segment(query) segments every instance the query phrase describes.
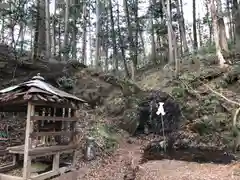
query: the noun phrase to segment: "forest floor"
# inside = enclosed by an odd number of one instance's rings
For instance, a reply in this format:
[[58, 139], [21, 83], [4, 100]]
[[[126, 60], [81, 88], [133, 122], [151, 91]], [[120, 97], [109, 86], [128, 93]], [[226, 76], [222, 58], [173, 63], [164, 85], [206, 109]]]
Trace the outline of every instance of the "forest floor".
[[149, 161], [145, 163], [140, 163], [142, 154], [141, 152], [141, 148], [144, 142], [142, 141], [137, 141], [129, 143], [124, 141], [119, 143], [119, 147], [114, 154], [106, 159], [100, 163], [83, 168], [81, 168], [77, 171], [69, 174], [66, 176], [59, 177], [53, 180], [66, 180], [70, 178], [73, 180], [178, 180], [240, 180], [240, 163], [233, 163], [225, 165], [221, 164], [203, 163], [189, 162], [185, 161], [171, 160], [166, 159]]

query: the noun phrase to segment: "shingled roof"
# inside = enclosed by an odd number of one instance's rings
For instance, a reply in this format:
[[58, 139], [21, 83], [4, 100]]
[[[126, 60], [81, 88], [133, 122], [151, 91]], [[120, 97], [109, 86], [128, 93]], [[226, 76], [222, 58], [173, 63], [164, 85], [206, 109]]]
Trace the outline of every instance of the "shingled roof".
[[8, 104], [12, 102], [21, 101], [26, 102], [31, 100], [34, 101], [50, 102], [55, 103], [60, 103], [69, 102], [79, 104], [79, 103], [83, 103], [87, 102], [71, 94], [65, 92], [57, 88], [46, 82], [45, 82], [44, 78], [40, 76], [40, 74], [38, 74], [38, 75], [33, 77], [31, 80], [0, 90], [0, 107], [6, 103]]

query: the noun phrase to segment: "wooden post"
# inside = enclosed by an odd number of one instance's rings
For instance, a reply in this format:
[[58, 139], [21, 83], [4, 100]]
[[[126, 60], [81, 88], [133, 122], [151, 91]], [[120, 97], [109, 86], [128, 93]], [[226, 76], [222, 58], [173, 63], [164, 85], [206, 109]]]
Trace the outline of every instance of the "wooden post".
[[[76, 145], [77, 143], [77, 139], [76, 126], [77, 122], [74, 121], [73, 123], [73, 127], [72, 132], [73, 130], [73, 136], [71, 138], [73, 144]], [[73, 153], [73, 160], [72, 167], [74, 168], [76, 166], [77, 160], [77, 149], [75, 149]], [[76, 117], [76, 110], [72, 110], [74, 111], [74, 113], [73, 117]]]
[[32, 142], [31, 141], [30, 134], [33, 130], [33, 125], [31, 121], [31, 116], [34, 115], [34, 105], [33, 105], [29, 102], [28, 101], [27, 116], [26, 125], [25, 138], [24, 155], [23, 173], [23, 178], [24, 180], [28, 180], [30, 178], [31, 172], [31, 157], [29, 157], [29, 149], [32, 148], [31, 145]]
[[53, 171], [59, 170], [60, 158], [60, 153], [58, 152], [57, 154], [53, 155], [53, 166], [52, 164], [53, 168]]
[[[61, 131], [64, 131], [65, 129], [65, 121], [62, 121], [62, 126]], [[65, 117], [65, 108], [62, 108], [62, 117]], [[62, 136], [61, 137], [62, 142], [60, 143], [65, 143], [65, 138], [66, 137]]]

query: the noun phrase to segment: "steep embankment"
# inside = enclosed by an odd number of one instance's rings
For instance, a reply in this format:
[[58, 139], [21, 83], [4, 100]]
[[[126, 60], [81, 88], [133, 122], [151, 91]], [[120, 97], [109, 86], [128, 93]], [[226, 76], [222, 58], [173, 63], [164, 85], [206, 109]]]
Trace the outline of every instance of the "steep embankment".
[[[140, 180], [149, 179], [153, 180], [166, 179], [199, 179], [226, 180], [230, 177], [235, 180], [239, 179], [239, 164], [237, 163], [227, 165], [213, 164], [208, 162], [223, 163], [230, 163], [235, 157], [231, 154], [231, 150], [236, 146], [236, 136], [235, 131], [232, 127], [233, 114], [238, 106], [225, 98], [238, 101], [238, 77], [237, 66], [227, 71], [222, 71], [215, 65], [206, 65], [205, 62], [200, 62], [200, 69], [194, 69], [188, 65], [184, 65], [179, 79], [173, 79], [169, 71], [165, 74], [163, 69], [160, 67], [143, 71], [139, 77], [138, 85], [147, 92], [150, 90], [161, 90], [169, 93], [172, 98], [180, 104], [182, 116], [179, 129], [167, 134], [169, 141], [170, 148], [167, 148], [167, 153], [163, 152], [161, 145], [163, 138], [160, 131], [160, 135], [143, 134], [139, 136], [140, 140], [139, 142], [136, 137], [131, 140], [120, 143], [117, 151], [108, 159], [98, 165], [98, 167], [90, 166], [87, 171], [81, 173], [80, 179], [110, 179], [126, 179], [131, 180], [135, 179]], [[120, 87], [113, 96], [108, 96], [105, 100], [110, 106], [106, 109], [107, 106], [101, 106], [104, 113], [106, 113], [105, 119], [114, 116], [109, 122], [115, 122], [121, 120], [121, 113], [127, 110], [125, 106], [126, 96], [122, 96], [122, 92]], [[107, 111], [109, 107], [114, 107], [113, 111]], [[135, 115], [125, 119], [136, 119]], [[135, 107], [139, 107], [140, 103], [138, 102]], [[167, 158], [171, 160], [158, 160]], [[127, 96], [131, 98], [136, 96]], [[194, 162], [185, 162], [187, 161], [196, 161]], [[99, 82], [98, 78], [95, 82]], [[195, 162], [202, 162], [201, 164]]]
[[[142, 70], [139, 77], [138, 86], [128, 80], [120, 79], [110, 74], [106, 74], [92, 70], [79, 63], [58, 63], [53, 60], [47, 63], [43, 60], [38, 60], [36, 64], [32, 64], [27, 58], [14, 58], [14, 54], [7, 46], [0, 46], [0, 68], [1, 86], [4, 87], [24, 81], [39, 73], [54, 85], [74, 93], [78, 96], [88, 101], [91, 107], [85, 107], [83, 111], [79, 112], [79, 117], [83, 119], [88, 119], [84, 126], [88, 128], [89, 123], [104, 122], [106, 121], [114, 127], [121, 127], [133, 134], [139, 129], [142, 133], [146, 124], [149, 132], [157, 131], [162, 134], [161, 119], [155, 115], [157, 108], [159, 102], [163, 101], [168, 112], [164, 119], [165, 127], [169, 131], [169, 135], [172, 145], [180, 147], [201, 147], [213, 149], [224, 150], [232, 149], [236, 144], [236, 133], [232, 126], [233, 113], [238, 106], [225, 98], [238, 101], [238, 80], [239, 76], [238, 65], [227, 72], [224, 72], [214, 65], [209, 64], [209, 60], [198, 61], [193, 65], [190, 63], [181, 65], [181, 73], [179, 79], [172, 79], [171, 67], [162, 68], [158, 67]], [[180, 104], [181, 111], [180, 113], [178, 104]], [[101, 129], [109, 129], [105, 127]], [[222, 95], [216, 92], [220, 92]]]
[[[240, 91], [239, 86], [239, 66], [237, 63], [228, 69], [222, 70], [217, 66], [213, 64], [209, 64], [209, 61], [205, 59], [198, 59], [196, 64], [192, 65], [191, 63], [181, 64], [181, 70], [182, 70], [178, 79], [170, 78], [168, 73], [172, 71], [168, 67], [162, 70], [161, 68], [148, 70], [142, 74], [138, 83], [139, 86], [145, 89], [160, 89], [169, 93], [181, 106], [183, 118], [180, 130], [171, 136], [175, 137], [179, 137], [178, 140], [173, 143], [176, 148], [196, 148], [204, 150], [225, 151], [230, 153], [233, 149], [238, 150], [239, 146], [238, 141], [239, 123], [237, 122], [235, 127], [233, 127], [233, 121], [238, 119], [235, 112], [239, 107], [240, 99], [239, 95]], [[148, 151], [152, 148], [148, 147]]]

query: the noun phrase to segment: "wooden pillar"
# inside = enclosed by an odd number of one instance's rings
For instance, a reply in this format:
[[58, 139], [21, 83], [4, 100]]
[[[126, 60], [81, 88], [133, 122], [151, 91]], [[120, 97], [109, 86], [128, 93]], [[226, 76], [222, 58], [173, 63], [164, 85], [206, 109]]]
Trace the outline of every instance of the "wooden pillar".
[[33, 130], [33, 122], [31, 122], [31, 116], [35, 115], [34, 114], [34, 105], [33, 105], [29, 102], [28, 101], [27, 116], [26, 124], [25, 137], [24, 155], [23, 173], [23, 178], [24, 180], [28, 180], [30, 178], [31, 172], [31, 157], [29, 157], [29, 149], [33, 148], [32, 147], [31, 141], [30, 134]]
[[[61, 131], [65, 131], [65, 121], [62, 121], [62, 126]], [[65, 116], [65, 112], [66, 114], [65, 110], [66, 112], [65, 108], [62, 108], [62, 116], [64, 119]], [[62, 142], [60, 143], [65, 143], [65, 138], [62, 134], [61, 137]]]
[[54, 171], [59, 170], [60, 158], [60, 153], [58, 152], [57, 154], [53, 155], [53, 162], [52, 166]]
[[[77, 144], [77, 136], [76, 127], [77, 123], [75, 120], [73, 123], [73, 127], [72, 132], [73, 130], [73, 136], [71, 138], [72, 143], [75, 145]], [[72, 166], [75, 167], [77, 162], [77, 149], [75, 149], [75, 151], [73, 153], [73, 161]], [[75, 112], [74, 113], [73, 117], [76, 117], [76, 110], [71, 109]]]

